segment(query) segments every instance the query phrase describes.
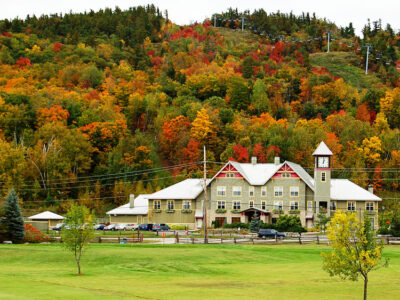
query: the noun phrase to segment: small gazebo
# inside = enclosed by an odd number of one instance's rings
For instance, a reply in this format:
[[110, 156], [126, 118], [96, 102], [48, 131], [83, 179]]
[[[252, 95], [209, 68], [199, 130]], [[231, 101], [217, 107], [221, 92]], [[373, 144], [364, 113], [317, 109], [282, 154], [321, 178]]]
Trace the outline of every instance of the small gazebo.
[[49, 211], [46, 211], [29, 217], [28, 218], [35, 227], [42, 227], [42, 231], [44, 226], [47, 226], [47, 230], [56, 225], [62, 222], [65, 218], [62, 216]]

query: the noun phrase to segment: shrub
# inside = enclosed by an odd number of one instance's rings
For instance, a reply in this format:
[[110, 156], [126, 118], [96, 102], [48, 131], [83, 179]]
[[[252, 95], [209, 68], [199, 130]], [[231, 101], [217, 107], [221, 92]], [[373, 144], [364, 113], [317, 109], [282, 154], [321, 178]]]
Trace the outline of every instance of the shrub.
[[227, 224], [223, 225], [223, 228], [240, 228], [249, 229], [249, 224], [247, 223], [234, 223], [230, 224]]
[[170, 225], [171, 230], [184, 230], [188, 227], [186, 225]]
[[227, 210], [225, 209], [218, 209], [214, 212], [219, 213], [226, 213]]
[[290, 232], [296, 232], [300, 233], [302, 232], [306, 232], [306, 229], [302, 227], [301, 222], [298, 216], [292, 215], [281, 215], [278, 219], [276, 224], [277, 230], [281, 231]]
[[49, 237], [44, 234], [39, 230], [31, 224], [24, 224], [25, 232], [25, 241], [31, 243], [36, 243], [45, 242], [49, 241]]
[[263, 229], [276, 229], [276, 225], [271, 223], [261, 223], [260, 228]]
[[191, 209], [183, 209], [182, 208], [181, 213], [185, 213], [189, 214], [193, 212], [192, 211]]

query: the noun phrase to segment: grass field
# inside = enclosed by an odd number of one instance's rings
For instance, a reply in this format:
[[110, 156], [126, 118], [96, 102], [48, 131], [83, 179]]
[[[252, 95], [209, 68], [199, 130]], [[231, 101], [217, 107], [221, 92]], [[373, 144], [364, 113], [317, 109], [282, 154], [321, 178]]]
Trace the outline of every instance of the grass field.
[[[144, 245], [91, 245], [82, 262], [84, 276], [75, 276], [76, 270], [72, 255], [61, 248], [59, 244], [47, 245], [0, 245], [0, 299], [97, 299], [101, 298], [114, 299], [362, 299], [362, 282], [351, 282], [329, 277], [321, 268], [320, 252], [328, 250], [326, 247], [315, 245], [290, 245], [268, 246], [234, 245], [172, 245], [168, 246]], [[372, 272], [370, 278], [369, 299], [399, 299], [400, 291], [400, 248], [393, 246], [385, 248], [385, 256], [390, 257], [390, 267]]]
[[359, 88], [368, 88], [376, 84], [381, 84], [382, 82], [373, 74], [365, 75], [365, 71], [361, 66], [357, 67], [360, 63], [358, 58], [355, 53], [349, 52], [331, 52], [329, 53], [315, 53], [310, 55], [310, 62], [313, 67], [324, 67], [334, 76], [338, 76], [344, 78], [348, 83], [354, 87]]

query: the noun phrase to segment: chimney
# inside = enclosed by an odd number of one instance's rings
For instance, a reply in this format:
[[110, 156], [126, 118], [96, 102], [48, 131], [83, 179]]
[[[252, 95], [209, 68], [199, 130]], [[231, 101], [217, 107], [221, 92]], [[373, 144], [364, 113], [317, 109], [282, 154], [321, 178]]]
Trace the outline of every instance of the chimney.
[[134, 207], [134, 203], [135, 195], [134, 194], [130, 194], [129, 199], [129, 207], [132, 208]]
[[251, 157], [251, 161], [252, 165], [256, 165], [257, 163], [257, 157]]
[[280, 157], [277, 157], [277, 155], [274, 159], [274, 163], [275, 165], [279, 165], [280, 163]]
[[373, 194], [374, 193], [374, 189], [372, 184], [369, 184], [368, 187], [368, 191]]

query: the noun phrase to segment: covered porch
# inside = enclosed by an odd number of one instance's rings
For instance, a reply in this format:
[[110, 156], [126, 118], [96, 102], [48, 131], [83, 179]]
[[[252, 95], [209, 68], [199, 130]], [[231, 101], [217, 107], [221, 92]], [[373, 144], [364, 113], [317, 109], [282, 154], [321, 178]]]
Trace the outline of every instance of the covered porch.
[[265, 223], [271, 223], [271, 212], [260, 208], [254, 207], [250, 208], [248, 208], [241, 211], [241, 222], [243, 223], [247, 223], [251, 222], [253, 218], [257, 215], [259, 219]]

